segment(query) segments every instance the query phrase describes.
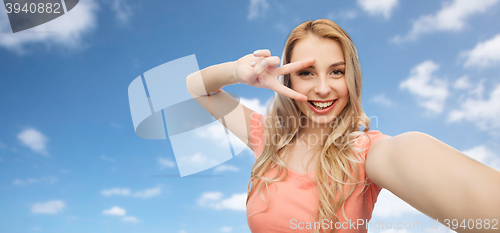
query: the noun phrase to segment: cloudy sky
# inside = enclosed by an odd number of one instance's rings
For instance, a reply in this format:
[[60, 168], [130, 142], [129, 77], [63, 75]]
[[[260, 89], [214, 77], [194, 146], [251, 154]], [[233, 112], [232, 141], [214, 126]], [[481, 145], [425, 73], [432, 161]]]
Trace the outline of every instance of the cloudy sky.
[[[467, 1], [463, 0], [418, 1], [382, 0], [337, 1], [331, 0], [306, 1], [300, 0], [182, 1], [82, 0], [72, 11], [50, 22], [13, 35], [6, 13], [0, 13], [0, 203], [0, 232], [163, 232], [181, 233], [202, 232], [248, 232], [245, 211], [246, 190], [254, 158], [248, 149], [223, 164], [198, 174], [203, 176], [181, 178], [169, 140], [146, 140], [135, 135], [129, 106], [127, 89], [132, 80], [154, 67], [195, 53], [200, 68], [237, 59], [258, 49], [266, 48], [280, 57], [288, 32], [304, 21], [325, 18], [335, 21], [349, 33], [357, 47], [364, 77], [363, 108], [372, 121], [372, 128], [393, 136], [409, 131], [421, 131], [433, 136], [479, 161], [500, 170], [500, 76], [500, 0]], [[412, 208], [384, 189], [374, 211], [372, 222], [422, 222], [425, 229], [372, 229], [374, 233], [450, 232], [442, 228], [428, 230], [431, 219]], [[261, 112], [272, 95], [271, 91], [235, 84], [224, 89], [239, 94], [246, 105]]]

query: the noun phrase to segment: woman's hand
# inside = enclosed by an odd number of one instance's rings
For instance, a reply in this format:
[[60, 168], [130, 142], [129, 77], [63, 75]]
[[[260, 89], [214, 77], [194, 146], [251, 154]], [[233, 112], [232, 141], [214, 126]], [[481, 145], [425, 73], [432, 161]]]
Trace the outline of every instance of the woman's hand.
[[264, 49], [266, 50], [258, 50], [235, 61], [234, 65], [233, 76], [237, 82], [260, 88], [267, 88], [287, 97], [300, 101], [307, 101], [307, 96], [299, 93], [281, 84], [277, 79], [278, 76], [291, 73], [310, 66], [315, 63], [315, 58], [310, 58], [292, 63], [287, 64], [278, 68], [277, 67], [280, 63], [280, 58], [276, 56], [271, 56], [270, 50]]

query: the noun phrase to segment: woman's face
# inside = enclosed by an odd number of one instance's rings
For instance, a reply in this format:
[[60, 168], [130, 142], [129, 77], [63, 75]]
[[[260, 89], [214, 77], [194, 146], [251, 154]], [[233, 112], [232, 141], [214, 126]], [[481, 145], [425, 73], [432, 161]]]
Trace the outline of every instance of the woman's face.
[[345, 63], [342, 49], [337, 41], [329, 39], [319, 38], [315, 36], [310, 36], [305, 39], [298, 42], [295, 46], [292, 53], [291, 62], [299, 61], [313, 56], [317, 61], [311, 66], [292, 73], [290, 75], [292, 89], [307, 96], [308, 102], [295, 101], [299, 109], [313, 122], [319, 124], [326, 124], [332, 122], [345, 107], [349, 99], [347, 86], [345, 80]]

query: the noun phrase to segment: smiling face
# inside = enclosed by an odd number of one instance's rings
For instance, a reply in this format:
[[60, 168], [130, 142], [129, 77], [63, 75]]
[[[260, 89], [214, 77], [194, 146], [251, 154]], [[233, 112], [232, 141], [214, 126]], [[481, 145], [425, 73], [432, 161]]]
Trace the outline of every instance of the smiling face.
[[294, 46], [290, 62], [299, 61], [311, 57], [316, 58], [316, 63], [310, 67], [294, 72], [290, 74], [291, 88], [294, 90], [307, 96], [309, 101], [305, 102], [295, 101], [298, 107], [309, 120], [317, 124], [326, 124], [332, 122], [344, 108], [348, 102], [349, 98], [349, 94], [345, 79], [345, 62], [342, 49], [338, 42], [330, 39], [319, 38], [315, 36], [309, 36], [305, 39], [301, 40]]

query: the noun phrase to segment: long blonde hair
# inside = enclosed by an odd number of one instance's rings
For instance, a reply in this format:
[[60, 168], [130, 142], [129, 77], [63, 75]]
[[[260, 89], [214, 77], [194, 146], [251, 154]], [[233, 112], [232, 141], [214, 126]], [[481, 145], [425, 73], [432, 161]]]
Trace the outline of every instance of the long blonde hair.
[[[370, 126], [370, 121], [362, 109], [361, 105], [362, 83], [362, 75], [356, 49], [351, 39], [343, 29], [331, 20], [320, 19], [315, 21], [307, 21], [296, 27], [290, 34], [286, 42], [282, 57], [282, 66], [290, 62], [294, 46], [300, 41], [310, 36], [329, 39], [338, 42], [342, 49], [346, 65], [345, 74], [345, 79], [349, 93], [349, 101], [332, 123], [332, 131], [323, 142], [324, 146], [319, 154], [316, 170], [316, 178], [319, 198], [317, 210], [314, 214], [314, 220], [321, 222], [325, 219], [339, 222], [337, 211], [341, 210], [343, 218], [348, 219], [345, 215], [344, 206], [358, 184], [359, 170], [359, 165], [363, 162], [359, 154], [363, 149], [354, 147], [355, 140], [363, 134], [367, 136]], [[265, 129], [265, 145], [261, 155], [257, 159], [251, 171], [251, 179], [248, 186], [247, 202], [259, 183], [257, 189], [260, 196], [267, 204], [266, 211], [269, 207], [269, 203], [262, 194], [262, 187], [283, 180], [289, 175], [285, 163], [279, 155], [292, 140], [296, 139], [299, 128], [299, 119], [303, 114], [292, 99], [276, 93], [267, 108], [267, 113], [264, 121]], [[291, 88], [290, 76], [289, 74], [278, 77], [281, 83]], [[278, 173], [272, 178], [264, 177], [264, 173], [278, 166]], [[284, 170], [286, 175], [279, 179]], [[363, 189], [368, 185], [365, 180]], [[335, 228], [330, 231], [335, 233]], [[318, 228], [313, 232], [319, 232]], [[363, 131], [359, 130], [364, 127]]]

